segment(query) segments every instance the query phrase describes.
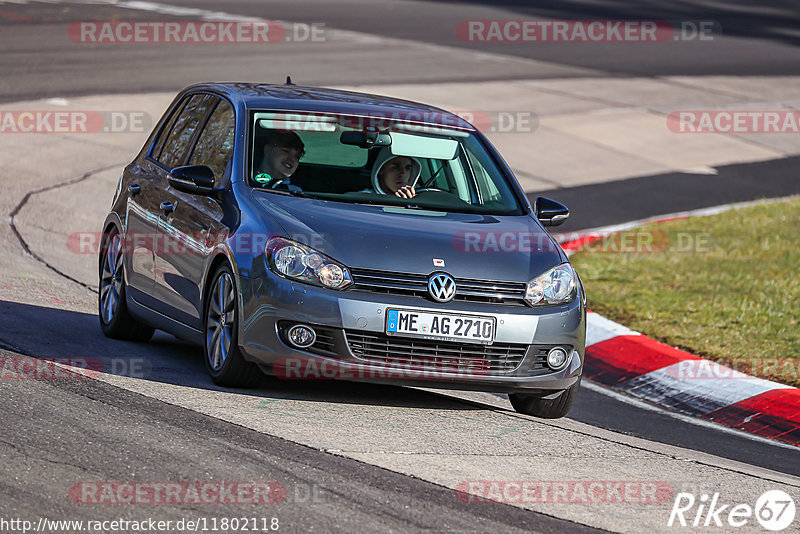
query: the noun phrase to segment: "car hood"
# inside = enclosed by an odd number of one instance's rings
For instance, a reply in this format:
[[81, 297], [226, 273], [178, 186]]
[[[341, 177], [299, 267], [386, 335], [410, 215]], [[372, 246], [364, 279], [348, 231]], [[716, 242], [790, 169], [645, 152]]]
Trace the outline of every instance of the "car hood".
[[[562, 250], [534, 219], [528, 215], [506, 216], [436, 212], [416, 209], [348, 203], [296, 197], [254, 191], [255, 198], [282, 226], [288, 238], [310, 246], [351, 268], [371, 269], [427, 275], [435, 271], [445, 271], [459, 278], [525, 282], [567, 260]], [[444, 266], [434, 265], [434, 259], [444, 261]]]

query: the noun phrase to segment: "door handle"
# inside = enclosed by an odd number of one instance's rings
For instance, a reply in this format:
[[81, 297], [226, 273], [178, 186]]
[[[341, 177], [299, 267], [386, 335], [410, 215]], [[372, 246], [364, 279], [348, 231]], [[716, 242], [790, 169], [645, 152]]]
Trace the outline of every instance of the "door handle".
[[130, 184], [128, 187], [128, 191], [129, 191], [132, 197], [134, 197], [140, 193], [141, 191], [141, 187], [137, 184]]
[[167, 201], [163, 201], [160, 205], [161, 210], [163, 211], [165, 216], [167, 216], [175, 210], [175, 205], [171, 202]]

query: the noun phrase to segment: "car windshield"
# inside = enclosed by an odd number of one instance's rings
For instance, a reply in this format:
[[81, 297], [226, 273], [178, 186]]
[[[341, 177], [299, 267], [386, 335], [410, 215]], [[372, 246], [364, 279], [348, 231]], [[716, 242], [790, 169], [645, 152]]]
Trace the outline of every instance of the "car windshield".
[[[439, 211], [466, 212], [500, 215], [522, 214], [523, 210], [508, 181], [477, 136], [469, 132], [447, 127], [382, 119], [330, 114], [264, 111], [251, 113], [251, 160], [249, 182], [255, 189], [350, 203], [392, 205]], [[397, 191], [405, 186], [406, 193], [413, 186], [414, 193], [398, 196]]]

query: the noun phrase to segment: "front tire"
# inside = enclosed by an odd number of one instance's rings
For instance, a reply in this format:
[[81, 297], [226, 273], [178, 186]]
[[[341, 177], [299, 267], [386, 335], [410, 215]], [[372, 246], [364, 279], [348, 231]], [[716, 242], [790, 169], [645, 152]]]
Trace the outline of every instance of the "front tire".
[[123, 251], [121, 234], [117, 230], [113, 230], [104, 240], [100, 255], [100, 270], [99, 279], [98, 314], [103, 334], [110, 338], [142, 342], [148, 341], [154, 333], [154, 328], [140, 322], [133, 318], [127, 309]]
[[508, 395], [512, 405], [517, 412], [541, 418], [551, 419], [555, 419], [563, 417], [567, 415], [575, 401], [580, 386], [581, 376], [570, 388], [561, 391], [557, 397], [548, 399], [541, 396], [526, 394], [514, 393]]
[[238, 339], [238, 316], [237, 293], [234, 277], [229, 266], [223, 263], [216, 271], [211, 281], [211, 289], [207, 295], [205, 306], [204, 337], [204, 358], [207, 371], [216, 384], [225, 387], [252, 387], [261, 380], [262, 374], [257, 365], [246, 361], [239, 350]]

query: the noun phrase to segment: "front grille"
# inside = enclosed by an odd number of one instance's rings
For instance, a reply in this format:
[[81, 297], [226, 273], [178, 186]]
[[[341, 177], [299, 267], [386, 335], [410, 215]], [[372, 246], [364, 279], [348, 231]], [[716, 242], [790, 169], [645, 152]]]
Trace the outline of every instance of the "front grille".
[[[399, 294], [415, 296], [426, 298], [430, 296], [427, 290], [428, 275], [404, 273], [365, 269], [350, 269], [354, 283], [350, 290], [369, 291], [390, 294]], [[471, 279], [455, 278], [457, 290], [454, 300], [459, 301], [482, 302], [515, 305], [525, 305], [524, 297], [527, 284], [518, 282], [503, 282]]]
[[360, 359], [375, 363], [396, 366], [404, 369], [425, 370], [433, 370], [441, 372], [471, 372], [475, 374], [504, 374], [514, 371], [521, 363], [528, 348], [526, 344], [516, 344], [496, 343], [492, 345], [469, 344], [399, 337], [378, 333], [346, 330], [347, 343], [353, 355]]

